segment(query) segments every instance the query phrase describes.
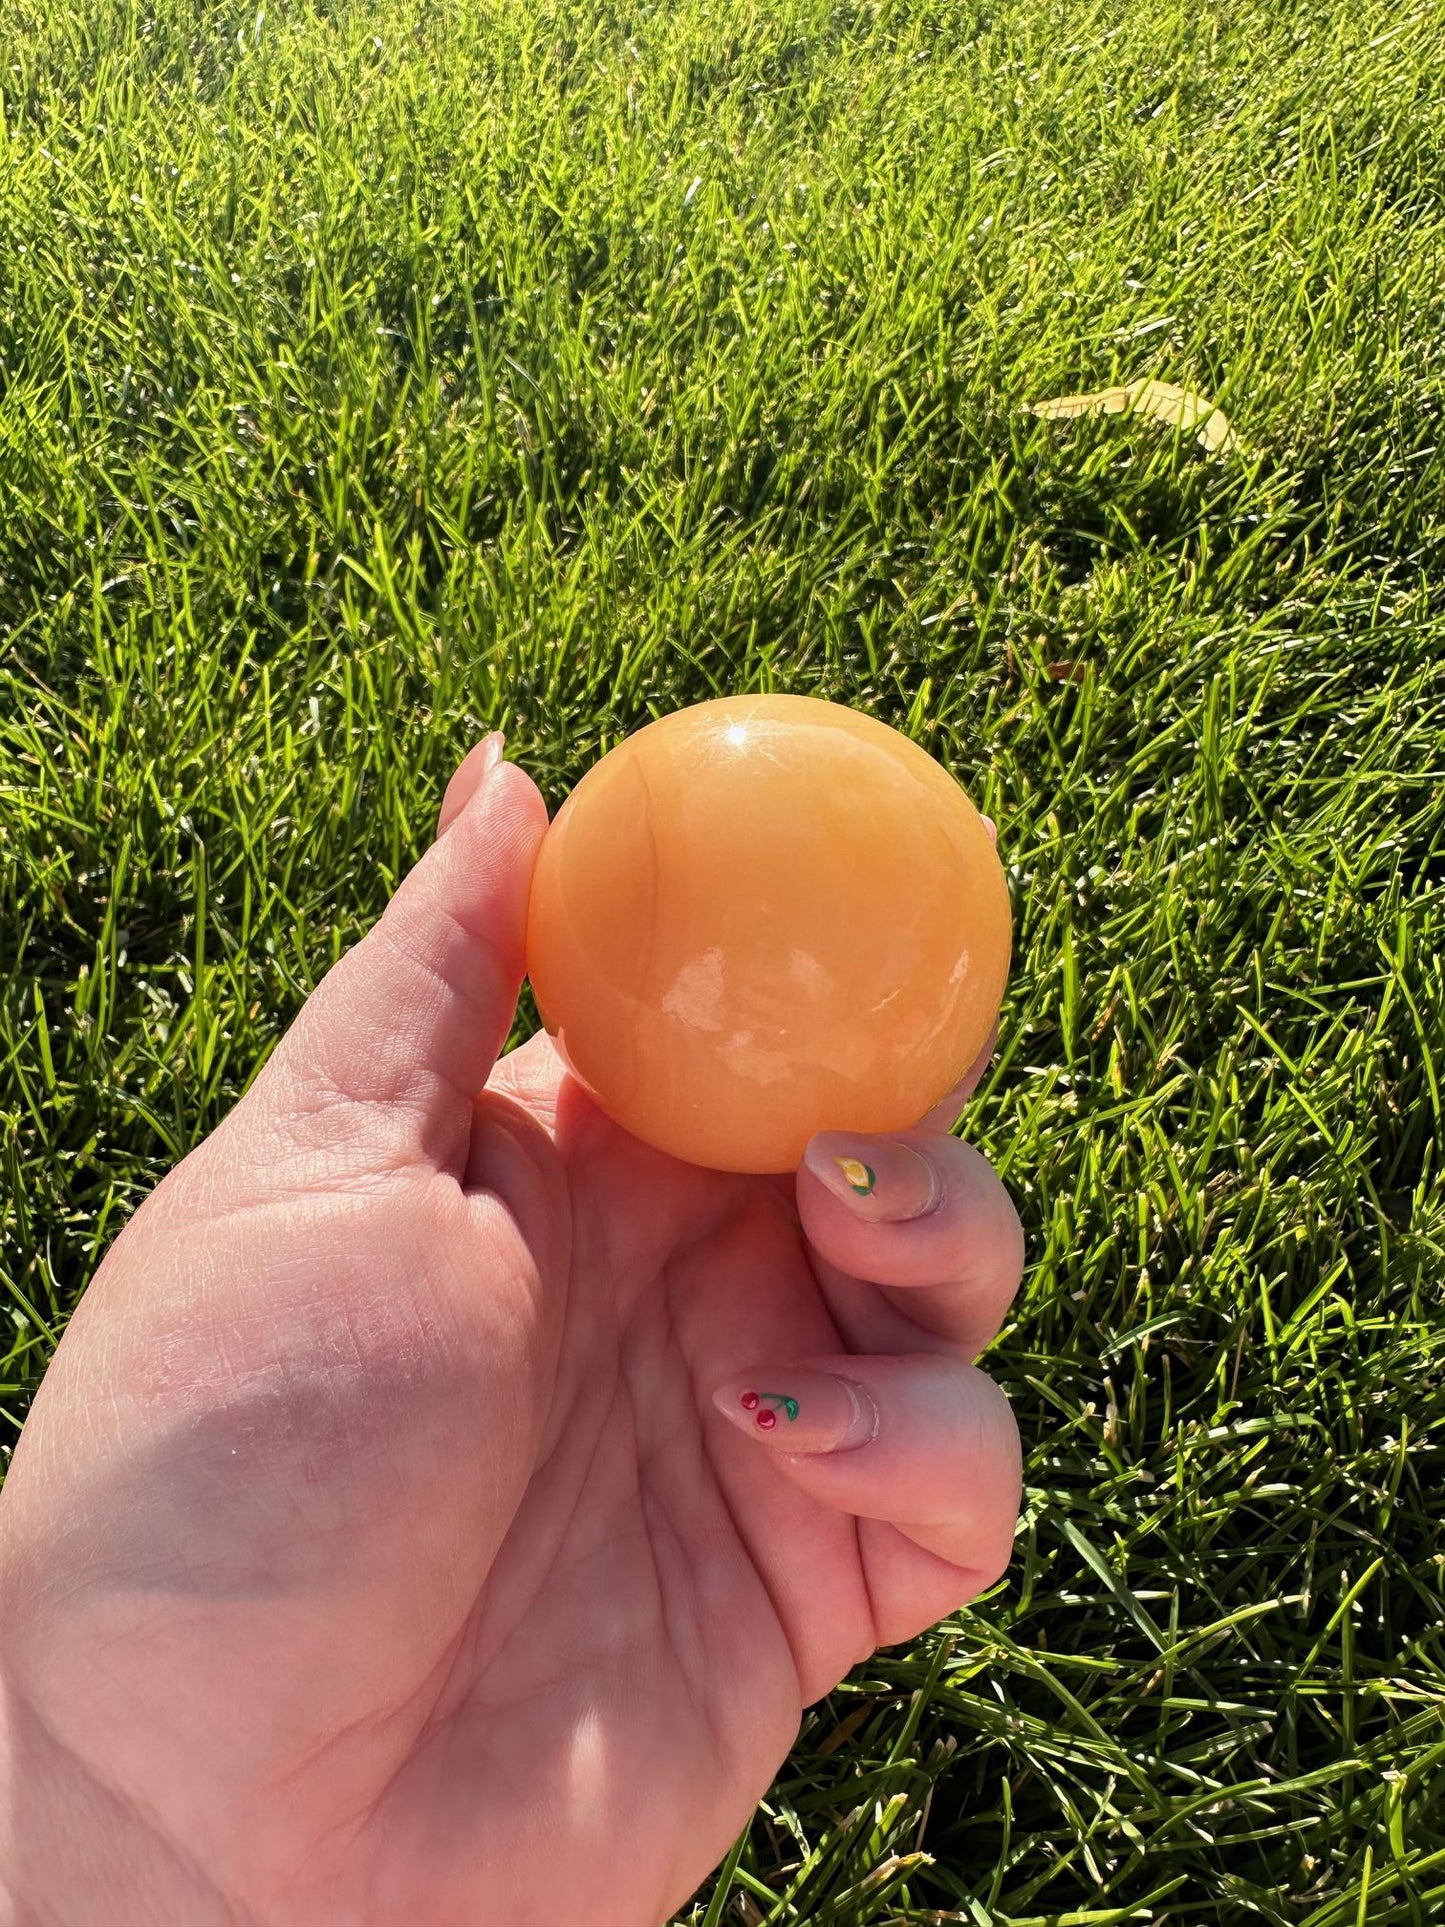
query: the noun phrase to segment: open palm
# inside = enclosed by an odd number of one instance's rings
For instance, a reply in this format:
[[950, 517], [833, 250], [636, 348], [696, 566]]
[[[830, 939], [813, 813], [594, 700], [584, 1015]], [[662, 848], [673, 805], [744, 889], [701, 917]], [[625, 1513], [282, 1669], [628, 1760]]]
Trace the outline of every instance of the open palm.
[[[534, 787], [488, 743], [463, 765], [443, 807], [444, 832], [371, 935], [328, 976], [243, 1103], [143, 1206], [88, 1291], [34, 1407], [0, 1506], [0, 1652], [8, 1845], [16, 1919], [64, 1923], [484, 1923], [656, 1927], [716, 1863], [777, 1768], [806, 1705], [879, 1644], [907, 1638], [997, 1578], [1008, 1558], [1018, 1494], [1017, 1442], [1003, 1397], [971, 1365], [1017, 1286], [1023, 1247], [1008, 1198], [979, 1155], [928, 1125], [890, 1140], [817, 1140], [795, 1181], [715, 1175], [667, 1160], [610, 1125], [541, 1038], [497, 1062], [515, 1005], [528, 880], [546, 815]], [[836, 1161], [863, 1149], [877, 1184], [857, 1196]]]

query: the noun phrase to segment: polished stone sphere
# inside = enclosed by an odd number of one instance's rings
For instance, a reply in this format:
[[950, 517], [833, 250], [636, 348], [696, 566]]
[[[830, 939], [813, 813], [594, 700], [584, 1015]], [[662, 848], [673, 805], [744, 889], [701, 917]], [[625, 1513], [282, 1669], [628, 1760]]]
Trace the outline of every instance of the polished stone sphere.
[[984, 823], [956, 780], [920, 747], [884, 723], [843, 706], [801, 697], [745, 696], [709, 702], [668, 715], [625, 739], [585, 775], [552, 822], [539, 855], [529, 912], [528, 967], [540, 1012], [568, 1065], [607, 1114], [644, 1142], [697, 1165], [749, 1173], [792, 1170], [812, 1133], [823, 1129], [871, 1132], [908, 1128], [950, 1091], [984, 1046], [1006, 984], [1011, 915], [1005, 877]]

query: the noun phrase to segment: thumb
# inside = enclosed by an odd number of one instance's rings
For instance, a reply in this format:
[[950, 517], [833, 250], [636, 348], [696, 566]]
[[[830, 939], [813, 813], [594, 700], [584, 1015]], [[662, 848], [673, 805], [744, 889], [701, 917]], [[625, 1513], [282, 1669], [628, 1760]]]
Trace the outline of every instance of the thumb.
[[[473, 1103], [509, 1034], [524, 966], [525, 928], [532, 872], [548, 816], [539, 790], [521, 769], [503, 761], [499, 734], [475, 749], [454, 781], [441, 835], [404, 880], [376, 926], [326, 975], [275, 1052], [264, 1076], [270, 1104], [294, 1121], [325, 1116], [325, 1140], [335, 1141], [336, 1109], [376, 1121], [378, 1111], [403, 1128], [416, 1155], [459, 1166], [465, 1157]], [[354, 1131], [342, 1128], [340, 1138], [354, 1143]]]

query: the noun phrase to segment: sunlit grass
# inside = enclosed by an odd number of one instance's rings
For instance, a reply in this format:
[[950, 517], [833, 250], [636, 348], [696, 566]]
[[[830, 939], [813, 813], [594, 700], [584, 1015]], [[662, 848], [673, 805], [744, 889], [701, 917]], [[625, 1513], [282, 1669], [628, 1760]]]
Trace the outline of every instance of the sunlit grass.
[[[689, 1924], [1433, 1923], [1445, 1912], [1445, 1610], [1439, 1523], [1445, 1420], [1440, 1083], [1445, 1064], [1445, 451], [1445, 32], [1435, 7], [1398, 0], [1164, 0], [608, 5], [390, 0], [254, 5], [0, 0], [0, 1395], [12, 1434], [77, 1293], [136, 1200], [233, 1102], [314, 980], [369, 921], [426, 838], [446, 774], [483, 727], [498, 724], [554, 802], [605, 745], [652, 713], [725, 689], [816, 691], [875, 710], [949, 762], [1000, 821], [1020, 934], [1000, 1056], [970, 1127], [1007, 1174], [1031, 1230], [1030, 1282], [993, 1362], [1012, 1390], [1029, 1449], [1027, 1516], [1007, 1586], [938, 1635], [868, 1666], [811, 1716], [766, 1808]], [[1154, 377], [1210, 396], [1241, 442], [1211, 461], [1190, 432], [1134, 416], [1038, 421], [1029, 403]]]

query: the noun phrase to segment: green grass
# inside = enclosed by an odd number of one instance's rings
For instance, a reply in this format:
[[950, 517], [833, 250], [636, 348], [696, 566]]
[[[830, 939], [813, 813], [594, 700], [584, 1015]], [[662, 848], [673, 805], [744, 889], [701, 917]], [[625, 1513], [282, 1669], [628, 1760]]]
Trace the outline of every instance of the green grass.
[[[1260, 1922], [1329, 1927], [1445, 1918], [1445, 1195], [1440, 1172], [1445, 916], [1445, 23], [1416, 0], [693, 0], [620, 9], [607, 0], [269, 0], [263, 10], [188, 0], [0, 0], [0, 1417], [11, 1435], [98, 1254], [161, 1172], [226, 1112], [316, 978], [367, 924], [424, 841], [449, 767], [488, 724], [556, 800], [602, 748], [653, 713], [720, 691], [769, 687], [833, 695], [906, 727], [1000, 818], [1020, 929], [1002, 1050], [971, 1127], [1013, 1185], [1031, 1234], [1030, 1280], [992, 1362], [1013, 1393], [1028, 1452], [1026, 1517], [1009, 1583], [937, 1635], [878, 1658], [811, 1714], [774, 1792], [689, 1926]], [[1250, 452], [1211, 463], [1189, 439], [1135, 419], [1040, 424], [1028, 401], [1145, 374], [1201, 386], [1229, 410]]]

